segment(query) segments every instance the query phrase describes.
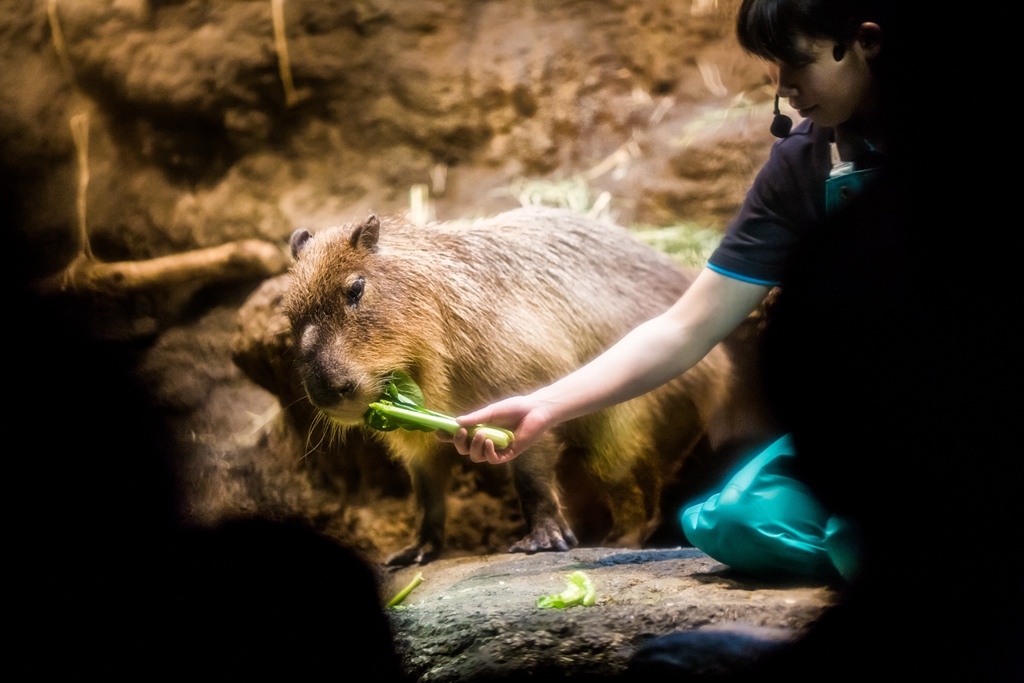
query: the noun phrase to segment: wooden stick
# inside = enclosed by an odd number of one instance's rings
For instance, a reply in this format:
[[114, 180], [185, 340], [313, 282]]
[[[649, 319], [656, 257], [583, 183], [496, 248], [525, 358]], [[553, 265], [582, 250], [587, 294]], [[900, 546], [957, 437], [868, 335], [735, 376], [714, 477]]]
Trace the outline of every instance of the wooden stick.
[[89, 113], [80, 113], [71, 117], [70, 124], [77, 153], [79, 172], [79, 178], [76, 204], [77, 208], [80, 243], [79, 253], [89, 259], [93, 259], [87, 226], [87, 191], [90, 178], [88, 160], [89, 124]]
[[67, 76], [73, 83], [76, 80], [73, 66], [68, 53], [66, 43], [62, 31], [59, 19], [58, 10], [58, 0], [48, 0], [47, 11], [49, 23], [51, 31], [51, 35], [58, 57]]
[[295, 90], [293, 82], [285, 30], [283, 4], [285, 0], [271, 0], [273, 22], [275, 38], [275, 47], [278, 57], [279, 70], [285, 93], [286, 104], [289, 108], [299, 101], [299, 97]]

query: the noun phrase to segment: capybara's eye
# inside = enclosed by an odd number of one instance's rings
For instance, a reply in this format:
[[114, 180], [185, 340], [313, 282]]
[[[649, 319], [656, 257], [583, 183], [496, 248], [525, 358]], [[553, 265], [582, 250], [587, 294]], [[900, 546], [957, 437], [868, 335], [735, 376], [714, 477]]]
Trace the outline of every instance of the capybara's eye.
[[346, 293], [346, 297], [348, 305], [356, 305], [360, 300], [364, 291], [364, 277], [359, 277], [350, 285]]

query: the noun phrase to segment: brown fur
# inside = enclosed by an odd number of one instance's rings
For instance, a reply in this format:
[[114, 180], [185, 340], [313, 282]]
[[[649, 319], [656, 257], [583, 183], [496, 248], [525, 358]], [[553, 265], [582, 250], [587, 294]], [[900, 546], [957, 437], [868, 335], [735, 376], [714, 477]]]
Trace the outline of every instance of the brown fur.
[[[481, 221], [418, 226], [400, 218], [370, 219], [358, 225], [335, 226], [314, 235], [298, 230], [291, 240], [296, 257], [284, 305], [295, 335], [299, 372], [311, 402], [338, 426], [359, 427], [368, 403], [379, 397], [385, 377], [395, 370], [406, 372], [420, 385], [428, 408], [456, 416], [502, 397], [535, 389], [581, 366], [643, 321], [667, 309], [689, 285], [693, 275], [676, 267], [667, 256], [633, 238], [626, 229], [557, 209], [521, 209]], [[528, 531], [511, 551], [564, 550], [578, 543], [566, 519], [556, 482], [556, 469], [563, 454], [576, 459], [595, 480], [612, 518], [605, 544], [640, 546], [660, 520], [659, 497], [666, 478], [707, 433], [730, 391], [733, 369], [727, 353], [720, 346], [695, 368], [654, 392], [556, 428], [510, 464]], [[457, 453], [431, 434], [399, 430], [376, 434], [409, 469], [423, 519], [414, 543], [388, 560], [396, 564], [429, 561], [443, 550], [446, 492]]]

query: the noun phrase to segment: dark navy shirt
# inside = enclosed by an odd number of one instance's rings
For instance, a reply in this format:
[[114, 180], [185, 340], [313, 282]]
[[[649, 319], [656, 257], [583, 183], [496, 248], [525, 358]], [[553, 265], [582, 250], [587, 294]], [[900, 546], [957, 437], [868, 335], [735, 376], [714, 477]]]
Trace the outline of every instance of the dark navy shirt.
[[796, 126], [788, 137], [778, 140], [773, 146], [768, 160], [757, 175], [737, 215], [729, 226], [720, 244], [709, 258], [708, 267], [721, 274], [744, 281], [771, 286], [779, 285], [802, 239], [812, 230], [821, 226], [826, 216], [825, 197], [825, 183], [832, 167], [831, 142], [833, 129], [814, 126], [808, 118]]

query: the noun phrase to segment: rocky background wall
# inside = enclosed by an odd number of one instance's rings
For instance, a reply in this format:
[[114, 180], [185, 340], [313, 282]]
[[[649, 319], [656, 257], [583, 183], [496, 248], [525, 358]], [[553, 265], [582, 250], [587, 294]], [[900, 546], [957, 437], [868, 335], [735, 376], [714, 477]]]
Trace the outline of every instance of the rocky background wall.
[[[187, 519], [203, 522], [241, 514], [304, 518], [375, 556], [402, 545], [415, 517], [404, 472], [356, 436], [327, 450], [309, 443], [281, 405], [291, 378], [249, 354], [246, 334], [287, 343], [287, 330], [273, 306], [275, 280], [287, 267], [286, 241], [291, 231], [406, 210], [418, 219], [452, 220], [488, 215], [526, 203], [557, 203], [609, 217], [655, 240], [681, 225], [720, 234], [769, 151], [773, 88], [765, 65], [741, 52], [733, 37], [734, 0], [422, 0], [92, 0], [6, 0], [0, 6], [0, 134], [7, 261], [19, 276], [88, 317], [94, 336], [130, 361], [153, 406], [170, 421]], [[502, 551], [519, 523], [502, 471], [467, 467], [453, 493], [452, 552]], [[68, 388], [61, 409], [74, 410], [77, 401], [103, 401], [105, 386]], [[31, 334], [14, 320], [9, 335]]]

